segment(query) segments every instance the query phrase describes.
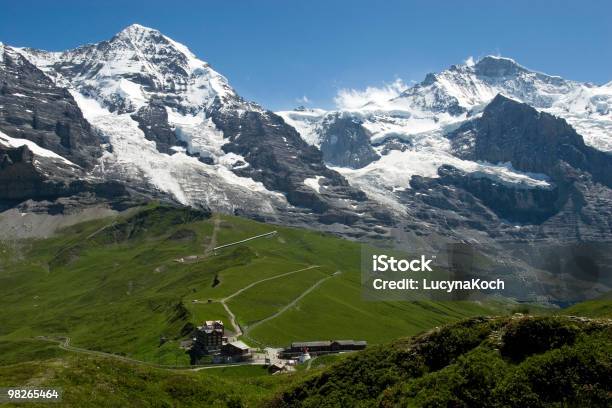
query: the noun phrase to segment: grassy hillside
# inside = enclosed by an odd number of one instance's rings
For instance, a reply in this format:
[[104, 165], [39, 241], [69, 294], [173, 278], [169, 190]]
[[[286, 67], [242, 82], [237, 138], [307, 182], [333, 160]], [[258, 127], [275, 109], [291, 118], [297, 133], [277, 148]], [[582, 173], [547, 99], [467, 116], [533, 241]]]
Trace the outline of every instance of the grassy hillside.
[[[188, 209], [153, 205], [121, 216], [90, 221], [63, 230], [52, 239], [0, 242], [0, 306], [4, 314], [0, 328], [0, 386], [26, 385], [61, 386], [65, 392], [63, 407], [130, 406], [137, 400], [139, 406], [266, 406], [270, 407], [397, 406], [605, 406], [610, 403], [612, 392], [606, 379], [612, 377], [612, 330], [608, 321], [562, 317], [472, 317], [505, 313], [506, 306], [465, 302], [375, 302], [361, 300], [360, 266], [360, 244], [317, 232], [275, 226], [229, 216], [212, 215]], [[234, 313], [247, 341], [253, 345], [283, 346], [293, 341], [348, 338], [368, 340], [370, 347], [361, 353], [320, 357], [291, 375], [271, 376], [260, 366], [229, 367], [199, 370], [159, 368], [163, 365], [188, 367], [189, 357], [178, 346], [203, 319], [222, 319], [232, 329], [224, 304]], [[565, 309], [556, 314], [609, 316], [610, 300], [605, 297]], [[139, 362], [61, 349], [54, 338], [69, 338], [72, 346], [126, 356]], [[277, 234], [212, 252], [211, 248], [277, 230]]]
[[[149, 407], [247, 407], [258, 406], [267, 398], [293, 381], [295, 377], [283, 376], [269, 376], [263, 366], [247, 366], [197, 371], [170, 371], [102, 358], [65, 353], [46, 360], [0, 366], [0, 386], [28, 385], [32, 387], [61, 388], [63, 392], [62, 403], [57, 406], [78, 408], [89, 407], [126, 407], [130, 406]], [[49, 407], [49, 403], [26, 403], [28, 407]], [[17, 408], [25, 404], [14, 404]]]
[[609, 379], [612, 375], [612, 323], [608, 320], [559, 317], [516, 317], [510, 318], [473, 318], [439, 328], [410, 339], [397, 340], [387, 345], [378, 345], [359, 353], [319, 357], [312, 362], [310, 371], [303, 365], [292, 375], [269, 376], [261, 366], [243, 366], [199, 370], [166, 370], [111, 359], [65, 352], [44, 342], [33, 340], [21, 344], [22, 359], [35, 361], [17, 363], [6, 359], [7, 341], [0, 342], [0, 386], [22, 385], [63, 388], [64, 394], [61, 406], [72, 407], [176, 406], [247, 407], [397, 407], [404, 406], [427, 407], [515, 407], [547, 407], [572, 406], [607, 407], [612, 403], [612, 390]]
[[337, 362], [328, 369], [307, 376], [281, 393], [267, 404], [268, 407], [335, 407], [339, 406], [362, 407], [413, 407], [608, 407], [612, 405], [612, 323], [608, 320], [593, 320], [562, 317], [515, 317], [511, 318], [477, 318], [446, 326], [415, 338], [397, 341], [388, 346], [375, 347]]
[[[491, 313], [491, 307], [472, 303], [436, 303], [368, 302], [361, 300], [359, 264], [360, 246], [356, 243], [316, 232], [268, 225], [230, 216], [213, 216], [193, 210], [152, 205], [128, 215], [86, 222], [66, 229], [52, 239], [0, 243], [0, 307], [3, 311], [0, 340], [5, 342], [5, 359], [19, 361], [20, 345], [38, 336], [69, 337], [74, 346], [124, 355], [154, 363], [179, 365], [188, 363], [188, 357], [177, 345], [203, 319], [223, 319], [230, 330], [229, 319], [220, 301], [224, 299], [245, 332], [245, 340], [253, 344], [283, 346], [293, 341], [338, 338], [364, 339], [373, 344], [416, 333], [464, 317]], [[279, 232], [274, 236], [250, 241], [211, 253], [210, 248], [274, 230]], [[207, 253], [206, 258], [178, 263], [175, 259]]]
[[563, 310], [563, 313], [569, 315], [612, 318], [612, 293], [607, 293], [599, 298], [579, 303], [567, 308]]

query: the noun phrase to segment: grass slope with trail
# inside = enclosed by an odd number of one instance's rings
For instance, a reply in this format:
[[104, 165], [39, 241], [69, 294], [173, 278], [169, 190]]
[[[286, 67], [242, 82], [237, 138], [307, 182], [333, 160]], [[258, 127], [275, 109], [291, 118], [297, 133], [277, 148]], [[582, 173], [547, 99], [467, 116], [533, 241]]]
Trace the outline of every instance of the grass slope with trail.
[[[230, 330], [229, 318], [221, 300], [238, 293], [226, 301], [240, 326], [249, 329], [247, 339], [258, 345], [284, 346], [293, 341], [352, 338], [366, 340], [371, 344], [384, 342], [469, 316], [491, 313], [491, 307], [474, 303], [451, 303], [366, 302], [361, 299], [360, 244], [317, 232], [269, 225], [236, 217], [216, 215], [186, 208], [153, 205], [118, 216], [94, 220], [69, 227], [49, 239], [0, 242], [0, 307], [3, 312], [0, 336], [7, 358], [19, 355], [22, 343], [38, 336], [70, 338], [72, 346], [122, 355], [151, 363], [170, 365], [188, 364], [189, 358], [179, 347], [179, 342], [189, 336], [195, 326], [205, 319], [222, 319]], [[266, 233], [276, 229], [278, 234], [249, 241], [211, 253], [210, 248]], [[194, 262], [176, 262], [191, 255], [206, 255]]]
[[[350, 406], [467, 406], [607, 406], [610, 402], [612, 339], [609, 320], [589, 320], [566, 317], [479, 318], [460, 320], [472, 316], [504, 313], [503, 306], [461, 302], [368, 302], [361, 300], [359, 244], [316, 232], [268, 225], [236, 217], [211, 215], [190, 209], [153, 205], [124, 215], [90, 221], [64, 229], [51, 239], [0, 242], [0, 386], [28, 386], [63, 387], [65, 407], [125, 406], [213, 406], [321, 407]], [[268, 376], [262, 367], [243, 366], [195, 371], [162, 369], [153, 365], [187, 365], [188, 357], [178, 346], [204, 318], [229, 321], [222, 299], [255, 344], [283, 346], [292, 341], [348, 338], [368, 340], [371, 346], [363, 352], [318, 358], [292, 375]], [[558, 312], [609, 317], [610, 299], [605, 297]], [[209, 248], [262, 234], [277, 229], [275, 236], [248, 241], [213, 253]], [[70, 338], [71, 349], [36, 337]], [[99, 353], [78, 353], [76, 349], [94, 350], [129, 357], [123, 360]], [[193, 263], [175, 261], [191, 255], [204, 255]], [[411, 339], [389, 342], [397, 338], [416, 335]]]
[[61, 407], [122, 407], [126, 406], [185, 407], [205, 406], [218, 407], [405, 407], [608, 407], [612, 401], [612, 353], [612, 321], [559, 316], [530, 317], [516, 316], [496, 318], [473, 318], [450, 324], [414, 337], [398, 340], [357, 353], [319, 357], [290, 375], [270, 376], [262, 366], [241, 366], [199, 371], [165, 370], [97, 356], [74, 354], [35, 340], [24, 343], [21, 359], [32, 359], [28, 362], [7, 361], [0, 342], [0, 386], [19, 385], [63, 388], [64, 398]]

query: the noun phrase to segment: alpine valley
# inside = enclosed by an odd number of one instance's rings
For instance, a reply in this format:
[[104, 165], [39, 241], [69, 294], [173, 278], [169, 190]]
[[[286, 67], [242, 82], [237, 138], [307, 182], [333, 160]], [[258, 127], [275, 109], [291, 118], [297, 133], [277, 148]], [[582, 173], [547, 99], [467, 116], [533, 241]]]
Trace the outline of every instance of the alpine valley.
[[[277, 113], [242, 98], [223, 76], [181, 44], [153, 29], [134, 24], [105, 41], [57, 53], [0, 43], [0, 310], [0, 385], [64, 388], [63, 406], [265, 406], [269, 407], [472, 406], [610, 406], [612, 365], [610, 352], [612, 269], [612, 83], [594, 86], [530, 70], [507, 58], [488, 56], [429, 74], [411, 87], [397, 82], [387, 92], [339, 95], [335, 111], [302, 107]], [[391, 253], [432, 266], [430, 272], [455, 280], [504, 279], [506, 291], [487, 298], [453, 291], [448, 297], [369, 299], [364, 290], [363, 260], [372, 261], [370, 251]], [[222, 354], [200, 354], [201, 337], [259, 357], [239, 364], [212, 364]], [[287, 344], [299, 357], [276, 364]], [[310, 347], [322, 347], [321, 355], [307, 354]], [[268, 376], [275, 369], [293, 374]]]
[[611, 242], [612, 231], [612, 82], [601, 86], [567, 80], [526, 69], [511, 59], [489, 56], [428, 75], [421, 83], [397, 91], [393, 97], [346, 103], [334, 111], [301, 108], [275, 113], [240, 97], [225, 78], [183, 46], [153, 29], [133, 24], [108, 40], [59, 53], [0, 45], [0, 210], [18, 208], [20, 212], [66, 213], [102, 205], [117, 211], [153, 199], [275, 223], [306, 227], [363, 240], [386, 240], [425, 249], [458, 242], [501, 248], [505, 243], [539, 242], [556, 246], [584, 242]]

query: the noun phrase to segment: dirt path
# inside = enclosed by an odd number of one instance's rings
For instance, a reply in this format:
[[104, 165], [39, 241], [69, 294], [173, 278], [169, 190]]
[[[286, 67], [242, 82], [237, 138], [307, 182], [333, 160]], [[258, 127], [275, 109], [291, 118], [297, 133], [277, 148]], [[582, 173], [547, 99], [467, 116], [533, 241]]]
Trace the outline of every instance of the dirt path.
[[221, 303], [229, 317], [230, 317], [230, 321], [232, 325], [234, 333], [235, 333], [235, 337], [239, 337], [243, 334], [239, 324], [237, 323], [236, 318], [234, 314], [227, 305], [224, 300], [221, 300], [220, 304]]
[[248, 285], [228, 296], [221, 301], [227, 301], [245, 291], [261, 283], [272, 280], [276, 279], [303, 271], [321, 267], [318, 265], [311, 265], [311, 266], [304, 268], [288, 272], [270, 277], [259, 280]]
[[111, 228], [118, 224], [114, 221], [113, 222], [100, 228], [87, 236], [85, 239], [87, 240], [92, 238], [101, 232], [109, 228]]
[[175, 371], [198, 371], [206, 369], [224, 368], [242, 365], [263, 365], [263, 363], [256, 361], [242, 363], [226, 364], [205, 365], [199, 366], [177, 366], [158, 364], [115, 354], [100, 351], [81, 348], [70, 345], [71, 340], [70, 337], [60, 338], [54, 338], [43, 336], [38, 336], [37, 340], [52, 342], [57, 343], [59, 348], [71, 352], [118, 360], [129, 363], [147, 366], [160, 369]]
[[276, 279], [293, 274], [307, 270], [320, 267], [317, 265], [313, 265], [308, 267], [292, 271], [285, 273], [262, 279], [258, 281], [252, 283], [242, 288], [230, 295], [224, 298], [219, 301], [223, 306], [230, 319], [236, 337], [242, 336], [243, 332], [236, 320], [235, 314], [232, 312], [226, 302], [232, 298], [253, 287], [264, 282]]
[[298, 302], [323, 283], [328, 280], [335, 276], [339, 275], [342, 272], [338, 271], [331, 275], [323, 278], [319, 280], [309, 287], [297, 297], [290, 302], [275, 313], [245, 328], [245, 332], [247, 332], [262, 324], [271, 320], [277, 317], [291, 308]]
[[36, 339], [58, 343], [58, 347], [64, 350], [78, 353], [91, 355], [101, 357], [112, 358], [117, 360], [155, 367], [162, 368], [168, 368], [171, 366], [166, 366], [162, 365], [139, 360], [128, 357], [110, 353], [95, 350], [91, 350], [78, 347], [70, 345], [71, 339], [70, 337], [60, 338], [58, 339], [41, 336]]
[[311, 369], [312, 362], [314, 358], [310, 358], [312, 359], [309, 359], [307, 363], [306, 370], [307, 371]]
[[219, 216], [215, 216], [215, 218], [213, 222], [213, 231], [211, 235], [211, 239], [204, 251], [204, 256], [208, 256], [210, 253], [214, 252], [215, 247], [217, 244], [217, 236], [218, 232], [221, 222], [221, 220]]
[[276, 235], [277, 231], [272, 231], [267, 233], [261, 234], [237, 241], [217, 246], [217, 237], [219, 228], [222, 220], [217, 216], [213, 221], [213, 229], [210, 241], [204, 249], [204, 253], [200, 255], [190, 255], [175, 259], [176, 262], [183, 263], [189, 263], [198, 262], [206, 258], [220, 249], [237, 245], [256, 239]]

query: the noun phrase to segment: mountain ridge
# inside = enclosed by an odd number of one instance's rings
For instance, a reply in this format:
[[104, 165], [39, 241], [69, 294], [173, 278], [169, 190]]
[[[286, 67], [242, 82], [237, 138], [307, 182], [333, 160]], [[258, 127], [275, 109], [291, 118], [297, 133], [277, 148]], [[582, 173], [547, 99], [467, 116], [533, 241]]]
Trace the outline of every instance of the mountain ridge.
[[[608, 121], [612, 123], [605, 86], [595, 87], [528, 70], [512, 59], [490, 56], [428, 75], [423, 81], [386, 100], [375, 100], [358, 109], [290, 111], [276, 114], [238, 96], [225, 77], [212, 69], [208, 63], [198, 59], [188, 48], [155, 30], [136, 24], [126, 28], [108, 40], [62, 52], [49, 52], [3, 46], [3, 55], [7, 50], [28, 60], [79, 106], [80, 112], [99, 140], [100, 157], [92, 159], [85, 177], [128, 184], [132, 190], [164, 197], [182, 204], [249, 216], [258, 219], [316, 228], [355, 237], [410, 236], [420, 242], [422, 234], [453, 240], [493, 241], [501, 236], [511, 239], [558, 238], [560, 234], [548, 235], [543, 227], [567, 210], [551, 202], [537, 201], [542, 209], [526, 206], [538, 214], [548, 214], [546, 218], [525, 216], [525, 220], [539, 220], [518, 227], [499, 215], [507, 212], [507, 208], [495, 208], [500, 202], [475, 193], [473, 179], [482, 176], [491, 180], [491, 186], [478, 185], [493, 195], [503, 191], [511, 197], [550, 197], [545, 191], [559, 187], [551, 168], [525, 168], [506, 154], [473, 157], [459, 150], [457, 142], [466, 139], [452, 136], [457, 130], [479, 120], [500, 93], [535, 110], [555, 114], [561, 109], [569, 109], [564, 120], [577, 129], [581, 141], [585, 127], [571, 116], [588, 106], [581, 119], [595, 124], [587, 144], [597, 139], [605, 146], [609, 138], [605, 133]], [[584, 159], [571, 159], [569, 166], [580, 174], [587, 172], [593, 180], [577, 181], [583, 187], [585, 200], [597, 199], [602, 213], [611, 192], [605, 177], [607, 153], [589, 155], [600, 158], [586, 170]], [[432, 181], [447, 173], [445, 165], [455, 169], [465, 182], [452, 187], [463, 191], [456, 197], [446, 191], [449, 187]], [[582, 215], [571, 220], [575, 228], [587, 230], [569, 237], [600, 236], [611, 238], [612, 233], [590, 232], [595, 226]], [[550, 141], [562, 137], [563, 125], [549, 134]], [[19, 102], [18, 92], [9, 89], [3, 96]], [[10, 138], [23, 130], [0, 127]], [[521, 114], [502, 133], [529, 117]], [[413, 186], [429, 184], [432, 192], [414, 190]], [[508, 154], [520, 142], [509, 139]], [[467, 196], [474, 206], [460, 204]], [[547, 158], [536, 155], [532, 162]]]
[[[23, 48], [13, 50], [33, 63], [59, 86], [67, 88], [80, 107], [84, 117], [101, 137], [102, 158], [91, 162], [93, 175], [134, 185], [140, 190], [151, 189], [185, 205], [209, 207], [218, 211], [248, 215], [255, 218], [308, 224], [314, 222], [324, 228], [340, 228], [344, 225], [388, 222], [383, 209], [375, 210], [376, 204], [368, 201], [364, 194], [348, 184], [342, 176], [325, 165], [318, 150], [307, 146], [293, 129], [273, 113], [238, 96], [223, 76], [212, 69], [209, 64], [196, 58], [187, 48], [155, 30], [138, 25], [131, 25], [108, 40], [62, 52], [47, 52]], [[363, 225], [356, 228], [367, 234], [368, 229]], [[317, 180], [316, 186], [309, 180]]]

